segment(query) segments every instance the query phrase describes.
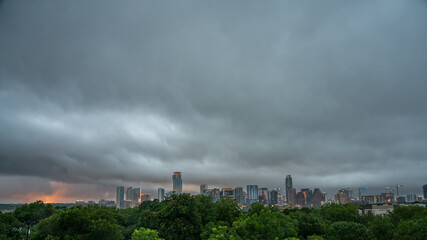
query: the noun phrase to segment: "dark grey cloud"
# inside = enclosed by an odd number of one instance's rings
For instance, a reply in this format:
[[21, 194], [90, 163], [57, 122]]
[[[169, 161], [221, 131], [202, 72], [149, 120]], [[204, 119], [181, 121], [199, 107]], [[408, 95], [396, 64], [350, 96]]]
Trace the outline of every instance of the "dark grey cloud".
[[[333, 193], [340, 187], [367, 185], [374, 189], [399, 183], [405, 185], [405, 191], [419, 193], [426, 180], [424, 171], [427, 167], [427, 109], [427, 81], [427, 5], [426, 1], [351, 1], [305, 2], [277, 1], [267, 4], [254, 1], [216, 2], [182, 1], [178, 2], [132, 1], [121, 3], [110, 1], [2, 1], [0, 8], [0, 177], [39, 186], [39, 191], [68, 199], [72, 196], [88, 198], [112, 197], [115, 185], [143, 186], [144, 191], [151, 192], [159, 186], [170, 188], [170, 176], [173, 171], [182, 171], [187, 191], [197, 191], [197, 185], [204, 181], [217, 186], [256, 184], [269, 187], [282, 186], [285, 174], [292, 174], [297, 187], [320, 187]], [[2, 194], [0, 199], [14, 201], [33, 191], [19, 187], [19, 193]], [[0, 185], [0, 192], [12, 191], [5, 185]]]

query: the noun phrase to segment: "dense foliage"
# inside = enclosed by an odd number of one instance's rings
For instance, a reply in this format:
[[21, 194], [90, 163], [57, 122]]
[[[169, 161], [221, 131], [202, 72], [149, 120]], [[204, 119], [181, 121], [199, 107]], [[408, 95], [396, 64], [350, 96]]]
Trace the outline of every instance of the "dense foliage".
[[20, 206], [12, 213], [0, 213], [0, 239], [5, 240], [29, 239], [36, 240], [139, 240], [186, 240], [190, 239], [203, 240], [241, 240], [245, 239], [280, 240], [336, 240], [356, 239], [361, 240], [398, 240], [402, 239], [421, 240], [427, 239], [427, 208], [418, 206], [398, 207], [391, 213], [385, 216], [359, 215], [357, 207], [351, 204], [341, 205], [335, 204], [324, 206], [319, 209], [288, 209], [281, 211], [273, 207], [266, 208], [262, 204], [254, 203], [248, 212], [242, 212], [234, 200], [221, 200], [213, 203], [208, 196], [191, 196], [187, 194], [173, 196], [161, 202], [156, 200], [144, 202], [137, 208], [120, 210], [93, 205], [85, 207], [79, 206], [68, 208], [55, 208], [40, 201]]

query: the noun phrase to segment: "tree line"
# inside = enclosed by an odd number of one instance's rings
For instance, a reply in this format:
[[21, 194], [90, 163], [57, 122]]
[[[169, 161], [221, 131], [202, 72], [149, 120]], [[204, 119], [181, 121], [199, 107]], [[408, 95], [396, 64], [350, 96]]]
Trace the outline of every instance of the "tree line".
[[273, 206], [267, 207], [259, 203], [254, 203], [247, 212], [242, 212], [235, 200], [225, 199], [213, 202], [210, 197], [201, 195], [193, 196], [186, 194], [172, 196], [161, 202], [157, 200], [142, 202], [137, 208], [123, 209], [101, 207], [96, 205], [67, 207], [54, 207], [50, 204], [46, 204], [40, 201], [20, 206], [13, 213], [0, 213], [0, 240], [19, 240], [23, 239], [40, 240], [150, 240], [158, 239], [173, 240], [242, 240], [246, 239], [259, 240], [379, 240], [427, 240], [427, 208], [418, 206], [404, 206], [396, 207], [392, 213], [384, 216], [376, 216], [371, 213], [359, 216], [357, 206], [350, 204], [341, 205], [337, 204], [326, 205], [318, 209], [287, 209], [281, 211]]

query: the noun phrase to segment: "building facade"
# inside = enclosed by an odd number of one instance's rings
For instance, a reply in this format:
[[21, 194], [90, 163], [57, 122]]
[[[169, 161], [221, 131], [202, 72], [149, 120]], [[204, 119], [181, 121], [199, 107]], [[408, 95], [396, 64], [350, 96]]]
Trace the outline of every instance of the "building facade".
[[259, 195], [258, 192], [258, 185], [247, 185], [247, 193], [248, 203], [249, 205], [255, 202], [258, 202]]
[[116, 191], [116, 208], [119, 209], [123, 209], [124, 207], [124, 186], [117, 186]]
[[158, 198], [159, 202], [162, 202], [165, 198], [165, 189], [163, 188], [158, 188]]
[[289, 198], [289, 194], [290, 188], [293, 188], [292, 178], [291, 175], [287, 175], [285, 181], [286, 201], [289, 205], [290, 203]]
[[172, 176], [173, 184], [173, 191], [180, 193], [182, 192], [182, 181], [181, 172], [174, 172]]

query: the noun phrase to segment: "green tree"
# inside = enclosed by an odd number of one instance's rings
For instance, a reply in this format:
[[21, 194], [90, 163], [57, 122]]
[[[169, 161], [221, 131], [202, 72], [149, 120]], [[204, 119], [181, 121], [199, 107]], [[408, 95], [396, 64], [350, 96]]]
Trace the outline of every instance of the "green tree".
[[393, 238], [394, 229], [394, 225], [393, 225], [389, 216], [374, 216], [373, 220], [368, 224], [369, 229], [371, 233], [375, 238], [377, 240], [389, 240]]
[[324, 228], [320, 220], [312, 216], [312, 214], [302, 214], [302, 216], [298, 218], [298, 228], [299, 236], [304, 239], [312, 235], [323, 235], [325, 232]]
[[12, 213], [4, 213], [0, 212], [0, 239], [5, 240], [15, 240], [20, 239], [19, 228], [21, 224], [15, 217]]
[[227, 226], [231, 226], [235, 220], [237, 220], [241, 213], [240, 207], [238, 206], [237, 202], [233, 199], [223, 199], [214, 203], [214, 207], [213, 209], [215, 222], [222, 222], [226, 224]]
[[394, 240], [426, 240], [427, 238], [427, 217], [423, 217], [425, 218], [421, 218], [414, 220], [400, 221], [394, 233]]
[[262, 209], [257, 205], [255, 205], [257, 208], [245, 217], [243, 217], [239, 220], [233, 223], [233, 230], [232, 232], [236, 239], [252, 239], [254, 240], [258, 239], [267, 240], [282, 239], [288, 237], [297, 237], [297, 230], [296, 221], [278, 211], [272, 210]]
[[353, 222], [345, 222], [341, 221], [339, 222], [334, 222], [330, 227], [328, 233], [328, 239], [331, 240], [367, 240], [368, 238], [368, 231], [366, 227], [361, 224]]
[[196, 195], [198, 196], [194, 196], [194, 198], [198, 213], [200, 214], [202, 223], [203, 226], [210, 222], [214, 220], [214, 202], [213, 204], [212, 199], [210, 196], [202, 195]]
[[218, 228], [214, 228], [213, 227], [212, 232], [208, 240], [230, 240], [230, 236], [231, 237], [229, 228], [226, 226], [219, 226]]
[[359, 217], [358, 211], [356, 206], [352, 204], [332, 204], [328, 205], [325, 205], [320, 208], [320, 215], [327, 221], [331, 223], [332, 222], [344, 221], [351, 222], [357, 222]]
[[416, 206], [397, 206], [390, 215], [392, 223], [396, 226], [401, 222], [404, 221], [409, 220], [413, 220], [425, 218], [427, 217], [427, 209], [426, 207]]
[[114, 217], [114, 209], [110, 209], [105, 207], [100, 207], [95, 205], [86, 207], [79, 206], [73, 207], [66, 211], [61, 212], [43, 220], [36, 226], [36, 230], [30, 239], [41, 240], [49, 237], [53, 239], [61, 239], [68, 240], [66, 239], [87, 240], [119, 240], [124, 238], [120, 233], [118, 224]]
[[178, 240], [183, 239], [200, 239], [200, 235], [202, 230], [202, 221], [196, 204], [195, 197], [188, 194], [182, 194], [178, 195], [173, 195], [172, 197], [168, 198], [162, 202], [163, 206], [159, 213], [160, 226], [159, 230], [161, 237], [168, 239]]
[[307, 240], [324, 240], [324, 238], [320, 236], [316, 235], [311, 235], [313, 236], [309, 236], [308, 235]]
[[14, 214], [19, 221], [23, 223], [26, 227], [26, 239], [28, 239], [29, 238], [30, 228], [32, 226], [39, 222], [39, 221], [52, 215], [55, 211], [52, 205], [50, 204], [45, 204], [41, 201], [37, 201], [29, 204], [25, 204], [19, 207], [15, 210]]
[[156, 230], [154, 230], [143, 228], [138, 229], [140, 230], [136, 229], [134, 230], [131, 240], [164, 240], [161, 238], [159, 238], [158, 233]]

